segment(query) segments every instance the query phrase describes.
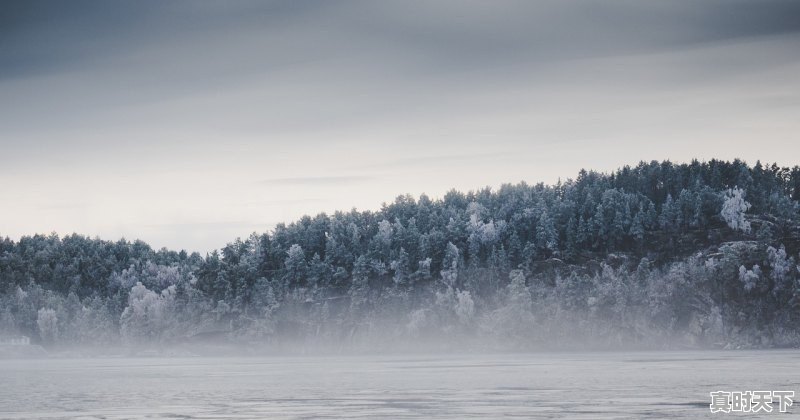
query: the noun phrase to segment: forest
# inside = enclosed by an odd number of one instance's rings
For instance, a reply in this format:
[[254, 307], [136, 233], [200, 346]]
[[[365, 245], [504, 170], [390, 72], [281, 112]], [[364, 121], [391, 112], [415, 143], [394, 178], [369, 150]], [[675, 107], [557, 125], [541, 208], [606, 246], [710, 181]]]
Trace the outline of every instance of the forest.
[[574, 178], [551, 185], [518, 183], [466, 192], [452, 191], [437, 199], [402, 195], [375, 211], [353, 211], [310, 216], [234, 241], [207, 255], [151, 247], [142, 241], [92, 239], [78, 234], [25, 236], [17, 240], [0, 237], [0, 335], [23, 334], [50, 350], [82, 346], [159, 349], [225, 343], [248, 352], [299, 352], [359, 350], [398, 351], [420, 349], [465, 350], [514, 350], [610, 348], [793, 347], [800, 345], [800, 169], [735, 161], [643, 162], [607, 173], [583, 170]]

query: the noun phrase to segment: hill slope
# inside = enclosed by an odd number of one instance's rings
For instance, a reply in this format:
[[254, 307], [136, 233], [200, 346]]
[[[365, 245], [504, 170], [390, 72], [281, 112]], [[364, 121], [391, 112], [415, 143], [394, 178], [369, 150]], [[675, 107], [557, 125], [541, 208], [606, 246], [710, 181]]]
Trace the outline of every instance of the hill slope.
[[438, 200], [401, 196], [378, 212], [341, 212], [308, 216], [271, 232], [238, 239], [206, 257], [165, 250], [155, 251], [142, 242], [92, 240], [81, 236], [36, 236], [0, 241], [0, 332], [22, 332], [49, 346], [119, 342], [132, 345], [194, 344], [208, 337], [260, 347], [299, 346], [306, 350], [328, 345], [352, 347], [415, 348], [422, 343], [451, 348], [551, 348], [595, 346], [787, 346], [800, 344], [800, 274], [795, 259], [800, 249], [800, 167], [786, 168], [714, 160], [687, 164], [652, 162], [623, 168], [611, 174], [581, 171], [576, 179], [554, 185], [504, 185], [498, 191], [450, 192]]

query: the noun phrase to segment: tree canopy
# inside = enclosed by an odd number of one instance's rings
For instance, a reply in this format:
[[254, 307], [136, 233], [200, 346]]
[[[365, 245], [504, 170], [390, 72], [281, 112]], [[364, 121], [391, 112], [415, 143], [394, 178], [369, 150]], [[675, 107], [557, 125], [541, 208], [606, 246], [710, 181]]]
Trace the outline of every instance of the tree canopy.
[[692, 343], [748, 343], [754, 345], [798, 343], [800, 288], [796, 258], [800, 244], [800, 168], [713, 160], [683, 164], [649, 161], [608, 174], [582, 170], [577, 177], [554, 185], [517, 183], [467, 192], [450, 191], [439, 199], [403, 195], [376, 211], [354, 211], [310, 216], [232, 242], [206, 256], [153, 248], [141, 241], [107, 241], [74, 234], [63, 237], [53, 234], [0, 240], [0, 332], [23, 332], [46, 344], [179, 342], [209, 331], [218, 331], [231, 341], [269, 343], [290, 339], [308, 346], [323, 342], [356, 343], [381, 333], [397, 339], [447, 336], [467, 340], [490, 336], [512, 346], [565, 345], [583, 336], [611, 345], [627, 342], [653, 343], [678, 336]]

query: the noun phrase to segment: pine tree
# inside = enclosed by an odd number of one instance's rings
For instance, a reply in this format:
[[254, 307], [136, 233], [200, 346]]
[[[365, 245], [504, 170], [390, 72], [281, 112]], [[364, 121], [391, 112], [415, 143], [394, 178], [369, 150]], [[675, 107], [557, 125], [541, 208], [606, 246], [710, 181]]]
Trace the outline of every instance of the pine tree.
[[641, 207], [634, 217], [629, 231], [629, 235], [633, 238], [637, 245], [640, 249], [644, 241], [645, 233], [645, 228], [644, 221], [645, 217], [646, 217], [642, 208]]
[[542, 253], [552, 253], [558, 249], [558, 236], [554, 225], [546, 210], [543, 210], [540, 215], [537, 223], [536, 232], [536, 242], [537, 246]]
[[406, 286], [409, 281], [410, 270], [409, 265], [409, 257], [404, 248], [401, 248], [396, 259], [392, 261], [391, 268], [394, 273], [393, 278], [394, 284], [398, 286]]
[[449, 242], [445, 252], [441, 274], [441, 278], [445, 285], [454, 289], [457, 283], [460, 263], [460, 253], [458, 248], [451, 242]]
[[661, 213], [659, 216], [659, 222], [662, 229], [668, 232], [673, 232], [677, 230], [678, 210], [674, 202], [671, 194], [668, 194], [665, 202], [662, 207]]
[[293, 244], [286, 253], [286, 258], [284, 261], [284, 273], [283, 280], [286, 287], [294, 287], [304, 285], [308, 267], [305, 258], [304, 252], [301, 246], [297, 244]]

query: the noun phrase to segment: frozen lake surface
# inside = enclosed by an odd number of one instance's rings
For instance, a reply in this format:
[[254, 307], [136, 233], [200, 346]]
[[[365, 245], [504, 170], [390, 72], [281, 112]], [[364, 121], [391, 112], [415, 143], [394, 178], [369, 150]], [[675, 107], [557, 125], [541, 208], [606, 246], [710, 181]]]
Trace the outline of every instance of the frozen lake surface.
[[[800, 351], [759, 351], [649, 352], [473, 355], [222, 358], [182, 358], [0, 360], [0, 419], [157, 419], [354, 418], [490, 418], [494, 417], [614, 419], [621, 418], [731, 418], [743, 415], [709, 414], [709, 391], [792, 390], [800, 397]], [[800, 402], [786, 414], [747, 415], [746, 418], [800, 418]]]

